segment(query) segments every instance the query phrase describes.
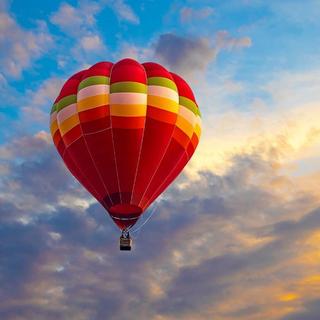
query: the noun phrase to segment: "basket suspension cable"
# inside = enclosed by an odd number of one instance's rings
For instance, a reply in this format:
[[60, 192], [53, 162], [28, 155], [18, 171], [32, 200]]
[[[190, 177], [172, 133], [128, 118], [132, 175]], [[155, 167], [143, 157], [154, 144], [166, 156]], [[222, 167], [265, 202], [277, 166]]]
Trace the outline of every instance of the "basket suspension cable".
[[138, 231], [141, 230], [141, 229], [152, 217], [158, 207], [158, 205], [159, 201], [157, 201], [156, 203], [155, 201], [153, 208], [151, 210], [150, 214], [145, 220], [142, 224], [130, 232], [133, 234], [134, 234]]
[[137, 232], [141, 230], [144, 225], [151, 219], [157, 208], [159, 203], [159, 201], [158, 201], [156, 202], [155, 202], [150, 212], [150, 214], [141, 225], [137, 227], [137, 228], [131, 231], [132, 226], [127, 227], [121, 231], [120, 242], [120, 251], [131, 251], [132, 242], [132, 238], [130, 236], [130, 230], [131, 232], [131, 236], [133, 234], [137, 235], [133, 238], [137, 238], [138, 234]]

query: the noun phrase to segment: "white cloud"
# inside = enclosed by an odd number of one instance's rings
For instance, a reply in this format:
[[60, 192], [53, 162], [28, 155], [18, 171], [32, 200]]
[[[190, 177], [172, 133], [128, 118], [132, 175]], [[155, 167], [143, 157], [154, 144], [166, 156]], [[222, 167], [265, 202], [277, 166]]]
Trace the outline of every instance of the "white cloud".
[[313, 103], [320, 100], [320, 70], [316, 68], [313, 70], [309, 70], [302, 72], [295, 71], [297, 72], [284, 71], [275, 73], [271, 79], [267, 83], [263, 85], [263, 89], [270, 94], [273, 99], [274, 104], [278, 106], [282, 106], [282, 108], [291, 109], [302, 104]]
[[95, 16], [101, 10], [101, 6], [94, 2], [87, 3], [82, 1], [78, 7], [73, 6], [67, 3], [63, 3], [59, 8], [59, 10], [50, 17], [50, 22], [58, 26], [63, 31], [68, 34], [73, 36], [78, 37], [81, 32], [85, 32], [91, 28], [95, 26], [96, 21]]
[[55, 99], [58, 95], [64, 81], [61, 79], [54, 77], [53, 78], [49, 78], [43, 81], [39, 87], [32, 91], [31, 90], [27, 91], [26, 96], [27, 97], [26, 101], [28, 101], [22, 108], [24, 119], [33, 124], [39, 122], [47, 126], [51, 107]]
[[120, 53], [118, 53], [119, 58], [127, 58], [127, 57], [135, 59], [142, 62], [146, 61], [150, 61], [154, 59], [154, 53], [153, 49], [149, 46], [145, 46], [141, 47], [125, 42], [122, 42], [120, 50]]
[[[97, 27], [96, 21], [96, 17], [104, 7], [104, 2], [95, 2], [81, 1], [75, 6], [66, 3], [62, 3], [59, 8], [58, 11], [51, 15], [50, 22], [56, 25], [65, 33], [67, 37], [65, 37], [63, 47], [70, 46], [71, 50], [70, 53], [72, 57], [72, 60], [77, 62], [77, 65], [81, 65], [88, 64], [88, 60], [92, 60], [92, 54], [95, 53], [102, 55], [106, 52], [106, 45], [104, 44], [104, 40]], [[57, 62], [59, 67], [63, 69], [71, 64], [70, 57], [63, 56], [58, 56]]]
[[211, 7], [204, 7], [199, 9], [195, 9], [190, 7], [183, 7], [180, 11], [180, 19], [182, 23], [190, 22], [192, 21], [205, 19], [213, 15], [214, 13], [214, 9]]
[[[204, 167], [210, 170], [221, 173], [225, 171], [230, 165], [229, 159], [235, 154], [255, 151], [264, 157], [273, 157], [274, 160], [283, 164], [283, 169], [289, 176], [300, 176], [308, 173], [315, 174], [320, 167], [317, 160], [320, 156], [320, 88], [317, 80], [320, 76], [319, 70], [311, 70], [303, 72], [278, 72], [258, 86], [269, 98], [268, 100], [258, 99], [255, 95], [256, 86], [251, 87], [244, 83], [238, 85], [241, 89], [238, 94], [233, 87], [226, 86], [217, 78], [209, 82], [203, 81], [196, 90], [198, 102], [203, 114], [203, 134], [197, 151], [188, 168], [190, 174]], [[236, 104], [241, 99], [243, 92], [251, 98], [245, 107]], [[232, 94], [235, 102], [230, 103], [227, 99]]]
[[231, 36], [230, 35], [228, 31], [223, 30], [216, 33], [216, 37], [215, 44], [218, 49], [228, 49], [230, 50], [238, 48], [250, 47], [252, 45], [252, 41], [249, 37], [235, 38]]
[[124, 0], [117, 0], [110, 2], [111, 7], [116, 13], [120, 20], [123, 20], [129, 22], [133, 24], [139, 24], [140, 22], [139, 18], [135, 13], [131, 7], [127, 4], [126, 4]]
[[5, 49], [0, 51], [0, 71], [9, 77], [17, 78], [21, 75], [22, 71], [32, 66], [32, 62], [44, 55], [49, 49], [53, 42], [52, 38], [44, 21], [38, 21], [37, 28], [30, 30], [26, 30], [19, 25], [9, 13], [2, 11], [4, 12], [0, 12], [0, 47]]
[[104, 49], [104, 45], [102, 40], [101, 39], [98, 35], [87, 35], [89, 36], [85, 36], [80, 39], [80, 44], [83, 49], [89, 51], [95, 51], [99, 50]]

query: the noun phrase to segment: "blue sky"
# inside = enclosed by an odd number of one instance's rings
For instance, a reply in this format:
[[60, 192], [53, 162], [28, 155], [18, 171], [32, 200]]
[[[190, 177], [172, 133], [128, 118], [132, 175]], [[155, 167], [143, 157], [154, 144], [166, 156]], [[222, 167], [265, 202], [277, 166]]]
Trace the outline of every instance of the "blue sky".
[[[318, 68], [319, 42], [317, 35], [319, 24], [317, 17], [318, 2], [309, 1], [310, 5], [305, 8], [297, 1], [270, 2], [256, 1], [230, 1], [226, 3], [211, 1], [206, 2], [152, 1], [126, 3], [109, 1], [93, 2], [53, 2], [44, 3], [33, 1], [24, 7], [19, 1], [3, 2], [4, 12], [13, 21], [11, 25], [5, 26], [1, 70], [3, 91], [11, 95], [6, 94], [1, 106], [1, 115], [13, 120], [21, 116], [21, 103], [25, 102], [27, 94], [39, 90], [45, 81], [54, 78], [63, 79], [84, 66], [89, 65], [101, 60], [116, 60], [120, 57], [131, 55], [142, 60], [159, 59], [154, 49], [162, 34], [169, 33], [185, 39], [194, 39], [197, 47], [197, 38], [205, 39], [208, 43], [207, 51], [200, 46], [195, 50], [200, 54], [208, 54], [204, 59], [205, 69], [201, 70], [203, 76], [209, 81], [229, 77], [241, 84], [248, 85], [246, 90], [225, 96], [225, 103], [237, 104], [237, 108], [245, 110], [254, 98], [259, 97], [270, 101], [270, 95], [261, 87], [276, 76], [279, 71], [302, 72]], [[20, 51], [14, 48], [14, 41], [19, 42], [25, 35], [31, 39], [25, 41], [34, 42], [35, 47]], [[219, 33], [226, 46], [219, 49]], [[13, 57], [15, 65], [10, 67], [9, 57]], [[231, 43], [238, 39], [238, 44]], [[17, 35], [13, 38], [12, 31]]]
[[[320, 1], [314, 0], [147, 1], [106, 0], [88, 1], [13, 1], [1, 1], [0, 8], [0, 281], [0, 318], [5, 320], [24, 319], [106, 319], [200, 320], [204, 319], [239, 320], [315, 320], [320, 313], [320, 188]], [[195, 155], [182, 174], [158, 203], [154, 216], [136, 238], [132, 255], [122, 255], [117, 248], [117, 230], [94, 199], [74, 180], [64, 167], [53, 146], [49, 132], [49, 110], [64, 81], [75, 72], [102, 60], [114, 62], [124, 57], [131, 57], [141, 61], [156, 61], [187, 79], [192, 86], [203, 116], [203, 135]]]

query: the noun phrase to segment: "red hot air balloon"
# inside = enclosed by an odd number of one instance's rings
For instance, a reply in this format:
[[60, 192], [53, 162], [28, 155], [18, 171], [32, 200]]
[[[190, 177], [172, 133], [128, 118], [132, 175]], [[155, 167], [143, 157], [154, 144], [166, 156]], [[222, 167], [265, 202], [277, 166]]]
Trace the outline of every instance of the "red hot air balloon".
[[185, 80], [156, 63], [149, 62], [141, 64], [131, 59], [124, 59], [114, 64], [107, 62], [100, 62], [85, 70], [78, 72], [66, 81], [54, 103], [51, 113], [51, 133], [55, 145], [66, 166], [77, 179], [102, 205], [108, 212], [114, 221], [123, 232], [123, 243], [129, 243], [128, 231], [156, 198], [160, 195], [179, 174], [190, 159], [198, 144], [201, 131], [200, 112], [191, 89]]

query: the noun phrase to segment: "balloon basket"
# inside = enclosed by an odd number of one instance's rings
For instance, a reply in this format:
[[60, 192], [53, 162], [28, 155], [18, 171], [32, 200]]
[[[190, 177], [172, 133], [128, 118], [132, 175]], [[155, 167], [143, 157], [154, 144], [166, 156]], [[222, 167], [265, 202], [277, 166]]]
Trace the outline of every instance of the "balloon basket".
[[131, 251], [132, 241], [132, 239], [131, 239], [129, 234], [124, 235], [123, 233], [120, 238], [120, 251]]

